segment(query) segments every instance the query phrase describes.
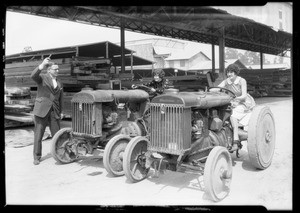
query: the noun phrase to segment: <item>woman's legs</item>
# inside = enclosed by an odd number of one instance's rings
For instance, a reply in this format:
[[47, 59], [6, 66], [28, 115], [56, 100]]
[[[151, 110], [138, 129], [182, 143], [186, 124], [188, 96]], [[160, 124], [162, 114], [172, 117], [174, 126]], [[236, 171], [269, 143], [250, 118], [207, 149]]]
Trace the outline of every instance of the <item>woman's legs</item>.
[[233, 140], [236, 141], [234, 140], [239, 140], [238, 133], [238, 122], [237, 118], [230, 116], [231, 126], [232, 124], [233, 130]]
[[230, 116], [231, 126], [232, 124], [233, 130], [233, 142], [231, 151], [239, 150], [238, 149], [239, 138], [238, 133], [238, 122], [237, 118], [236, 118], [232, 116]]

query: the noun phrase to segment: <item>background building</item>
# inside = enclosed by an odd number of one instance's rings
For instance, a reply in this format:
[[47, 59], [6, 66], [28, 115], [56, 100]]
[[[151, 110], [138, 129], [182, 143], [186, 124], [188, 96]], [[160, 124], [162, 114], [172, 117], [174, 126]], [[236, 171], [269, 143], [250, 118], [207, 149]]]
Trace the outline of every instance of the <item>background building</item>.
[[260, 6], [243, 6], [217, 7], [213, 7], [219, 9], [224, 10], [233, 15], [242, 16], [240, 17], [245, 17], [272, 27], [276, 30], [281, 30], [289, 33], [293, 33], [293, 6], [292, 2], [268, 2], [267, 4]]
[[[269, 2], [264, 5], [260, 6], [216, 6], [213, 8], [224, 10], [233, 15], [244, 17], [269, 26], [275, 30], [279, 30], [284, 31], [289, 33], [293, 33], [293, 2]], [[290, 60], [291, 55], [290, 51], [286, 52], [286, 57], [277, 56], [265, 54], [264, 55], [268, 61], [272, 64], [287, 64], [291, 68], [291, 58]]]

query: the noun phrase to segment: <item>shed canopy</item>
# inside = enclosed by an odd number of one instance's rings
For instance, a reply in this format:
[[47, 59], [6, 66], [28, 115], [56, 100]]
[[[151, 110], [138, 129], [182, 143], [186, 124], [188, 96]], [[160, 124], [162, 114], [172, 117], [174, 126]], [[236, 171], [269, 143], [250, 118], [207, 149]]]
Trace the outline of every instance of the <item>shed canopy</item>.
[[[152, 65], [154, 62], [151, 61], [138, 56], [133, 55], [132, 62], [132, 66], [150, 65]], [[117, 57], [113, 57], [112, 60], [114, 66], [121, 66], [121, 56], [115, 56]], [[126, 55], [125, 58], [125, 66], [131, 66], [131, 57], [130, 55]]]
[[125, 30], [173, 38], [212, 44], [219, 45], [219, 37], [225, 37], [225, 47], [234, 48], [275, 55], [284, 53], [292, 48], [292, 34], [282, 31], [276, 31], [271, 27], [246, 18], [241, 17], [230, 14], [225, 11], [206, 6], [110, 6], [9, 6], [7, 10], [15, 12], [19, 12], [41, 16], [72, 21], [82, 23], [115, 28], [123, 26]]
[[[27, 52], [10, 55], [6, 56], [5, 60], [7, 64], [8, 63], [22, 61], [27, 61], [35, 59], [40, 59], [42, 55], [44, 58], [49, 56], [51, 53], [51, 59], [62, 58], [69, 58], [77, 56], [81, 57], [102, 58], [110, 58], [112, 61], [114, 66], [121, 66], [121, 47], [115, 44], [108, 41], [103, 42], [86, 44], [67, 47], [56, 48], [41, 50]], [[144, 65], [148, 65], [152, 64], [152, 61], [147, 60], [137, 56], [133, 55], [133, 66]], [[125, 66], [131, 66], [131, 58], [130, 54], [133, 51], [125, 48], [124, 50], [125, 58]]]

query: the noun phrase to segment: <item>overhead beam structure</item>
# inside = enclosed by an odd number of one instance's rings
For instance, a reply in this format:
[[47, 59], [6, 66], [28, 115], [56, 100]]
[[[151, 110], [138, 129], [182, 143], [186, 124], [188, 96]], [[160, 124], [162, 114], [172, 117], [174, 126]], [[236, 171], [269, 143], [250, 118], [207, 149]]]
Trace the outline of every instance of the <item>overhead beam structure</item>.
[[[219, 46], [220, 50], [220, 67], [222, 72], [224, 68], [224, 56], [222, 55], [225, 47], [233, 48], [274, 55], [281, 55], [292, 49], [292, 34], [282, 31], [275, 31], [271, 27], [246, 18], [232, 15], [225, 11], [206, 6], [191, 7], [189, 6], [9, 6], [6, 10], [59, 19], [100, 26], [121, 29], [121, 35], [123, 35], [124, 30], [191, 41], [210, 44]], [[121, 36], [121, 47], [123, 38], [125, 37]]]
[[150, 34], [210, 44], [218, 45], [221, 33], [220, 30], [224, 28], [225, 47], [235, 48], [275, 55], [277, 55], [291, 49], [292, 43], [292, 35], [283, 31], [276, 31], [268, 26], [249, 19], [232, 15], [224, 11], [210, 7], [169, 6], [124, 6], [120, 7], [114, 6], [9, 6], [6, 10], [59, 19], [100, 26], [115, 28], [121, 28], [123, 19], [124, 29], [130, 31]]

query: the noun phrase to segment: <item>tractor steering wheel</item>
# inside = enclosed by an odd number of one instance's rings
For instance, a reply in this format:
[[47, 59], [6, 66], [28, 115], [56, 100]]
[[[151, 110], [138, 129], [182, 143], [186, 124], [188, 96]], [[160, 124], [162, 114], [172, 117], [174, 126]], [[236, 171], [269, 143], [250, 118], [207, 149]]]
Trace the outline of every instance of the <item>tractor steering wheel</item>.
[[221, 92], [225, 91], [223, 92], [227, 94], [230, 93], [230, 96], [234, 98], [236, 98], [236, 96], [231, 90], [221, 87], [216, 87], [218, 86], [214, 87], [210, 87], [209, 86], [208, 91], [211, 89], [215, 88], [220, 89], [220, 93]]

